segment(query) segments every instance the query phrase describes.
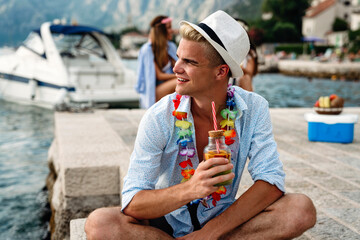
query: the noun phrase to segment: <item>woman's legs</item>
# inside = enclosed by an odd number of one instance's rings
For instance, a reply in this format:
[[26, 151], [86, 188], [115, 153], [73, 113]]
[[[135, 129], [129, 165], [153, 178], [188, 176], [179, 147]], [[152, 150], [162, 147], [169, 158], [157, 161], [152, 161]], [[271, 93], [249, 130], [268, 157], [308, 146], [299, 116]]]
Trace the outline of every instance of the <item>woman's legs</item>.
[[163, 97], [174, 92], [177, 82], [177, 78], [172, 78], [174, 79], [167, 80], [162, 83], [156, 87], [156, 101], [158, 101]]

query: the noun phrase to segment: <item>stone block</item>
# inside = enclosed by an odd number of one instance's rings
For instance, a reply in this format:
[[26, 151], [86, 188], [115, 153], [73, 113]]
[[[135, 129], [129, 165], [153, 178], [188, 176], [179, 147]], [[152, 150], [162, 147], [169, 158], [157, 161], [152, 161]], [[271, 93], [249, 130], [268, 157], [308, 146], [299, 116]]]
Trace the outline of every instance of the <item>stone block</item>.
[[[56, 113], [55, 116], [56, 132], [55, 133], [58, 151], [57, 169], [63, 180], [62, 185], [64, 195], [68, 197], [88, 196], [93, 195], [120, 194], [120, 173], [125, 174], [127, 170], [130, 152], [127, 146], [101, 115], [84, 113], [80, 114]], [[120, 170], [121, 165], [123, 169]]]
[[86, 223], [86, 218], [83, 218], [79, 219], [75, 219], [70, 221], [70, 240], [86, 240], [86, 236], [84, 231], [85, 221]]
[[[57, 112], [55, 115], [55, 138], [49, 151], [49, 162], [52, 167], [53, 175], [55, 178], [51, 191], [51, 206], [53, 213], [51, 227], [52, 239], [68, 239], [70, 235], [70, 221], [73, 219], [87, 217], [89, 213], [97, 208], [111, 206], [118, 206], [122, 203], [120, 197], [122, 182], [122, 178], [126, 175], [130, 157], [130, 151], [128, 146], [118, 135], [102, 115], [85, 113], [61, 113]], [[76, 236], [73, 239], [81, 239]]]
[[63, 191], [65, 196], [70, 197], [87, 196], [96, 195], [119, 194], [120, 186], [119, 170], [119, 166], [102, 166], [98, 167], [93, 167], [71, 168], [64, 169], [63, 180]]

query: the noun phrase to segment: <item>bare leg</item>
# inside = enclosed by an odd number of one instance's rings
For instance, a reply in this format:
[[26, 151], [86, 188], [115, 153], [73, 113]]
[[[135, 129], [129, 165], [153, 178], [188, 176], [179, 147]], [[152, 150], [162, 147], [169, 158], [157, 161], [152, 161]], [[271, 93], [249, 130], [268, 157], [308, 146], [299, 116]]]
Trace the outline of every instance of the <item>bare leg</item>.
[[163, 97], [174, 92], [177, 83], [177, 79], [175, 78], [173, 79], [172, 79], [164, 81], [165, 82], [161, 84], [156, 87], [156, 101], [158, 101]]
[[101, 208], [94, 211], [88, 216], [85, 226], [85, 230], [88, 240], [99, 240], [103, 239], [109, 240], [126, 239], [174, 239], [166, 233], [161, 230], [147, 225], [147, 221], [139, 221], [129, 216], [124, 215], [121, 211], [121, 207], [111, 207], [109, 208]]
[[268, 240], [273, 239], [291, 239], [301, 235], [304, 232], [315, 225], [316, 221], [316, 210], [311, 200], [306, 196], [302, 194], [286, 194], [259, 214], [234, 230], [221, 239], [264, 239]]

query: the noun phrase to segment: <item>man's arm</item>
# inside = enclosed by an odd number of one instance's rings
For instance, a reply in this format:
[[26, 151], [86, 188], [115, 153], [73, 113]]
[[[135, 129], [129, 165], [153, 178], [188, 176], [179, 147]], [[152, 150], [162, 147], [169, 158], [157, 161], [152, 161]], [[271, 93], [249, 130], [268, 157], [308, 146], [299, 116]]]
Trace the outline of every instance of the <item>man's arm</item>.
[[163, 216], [172, 211], [186, 204], [192, 200], [188, 195], [186, 189], [186, 183], [181, 183], [168, 188], [163, 189], [151, 190], [144, 190], [140, 191], [134, 196], [132, 200], [129, 204], [123, 211], [126, 215], [131, 216], [139, 220], [144, 219], [152, 219], [157, 218]]
[[214, 158], [201, 162], [193, 175], [189, 181], [169, 187], [169, 188], [154, 190], [143, 190], [136, 193], [132, 200], [123, 211], [126, 215], [128, 215], [138, 219], [151, 219], [163, 216], [177, 209], [193, 200], [206, 197], [219, 189], [213, 185], [221, 182], [229, 180], [234, 178], [234, 173], [212, 177], [218, 173], [232, 169], [233, 165], [225, 158]]

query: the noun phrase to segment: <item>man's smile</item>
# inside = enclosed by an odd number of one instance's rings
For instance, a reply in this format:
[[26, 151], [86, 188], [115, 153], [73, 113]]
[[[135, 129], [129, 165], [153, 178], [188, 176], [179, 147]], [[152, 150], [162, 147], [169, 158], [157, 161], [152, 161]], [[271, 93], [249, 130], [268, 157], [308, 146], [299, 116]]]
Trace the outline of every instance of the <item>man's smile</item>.
[[189, 80], [181, 78], [178, 77], [178, 79], [177, 77], [178, 81], [183, 82], [188, 82]]

